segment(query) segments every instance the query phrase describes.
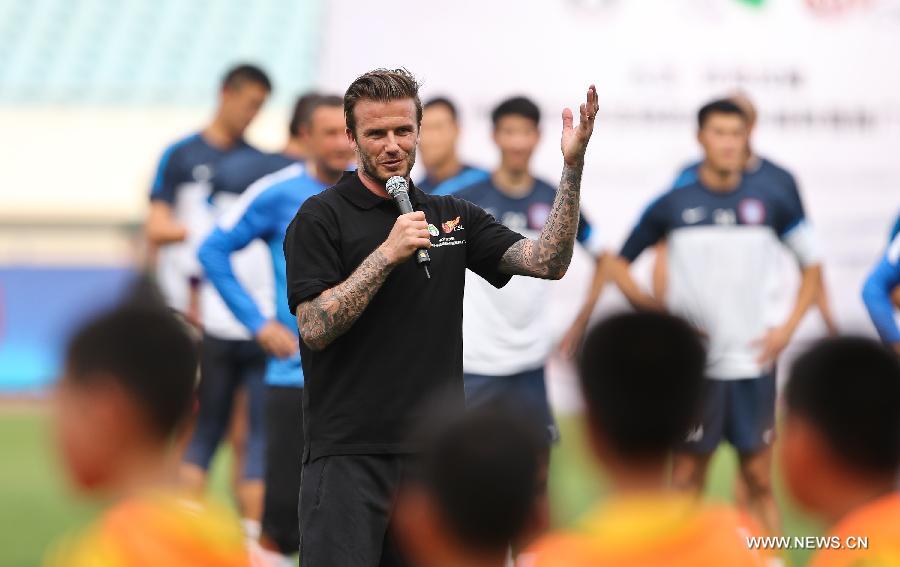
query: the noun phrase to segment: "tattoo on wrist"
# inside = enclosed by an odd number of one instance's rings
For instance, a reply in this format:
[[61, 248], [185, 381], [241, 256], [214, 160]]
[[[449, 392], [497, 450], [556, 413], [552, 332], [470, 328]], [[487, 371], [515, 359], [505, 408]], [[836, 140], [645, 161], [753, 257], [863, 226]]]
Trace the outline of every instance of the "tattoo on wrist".
[[579, 219], [580, 190], [583, 167], [583, 161], [573, 165], [565, 164], [563, 170], [559, 188], [551, 211], [538, 239], [523, 239], [512, 245], [503, 256], [500, 263], [501, 271], [515, 275], [525, 275], [553, 279], [559, 279], [565, 274], [571, 261]]

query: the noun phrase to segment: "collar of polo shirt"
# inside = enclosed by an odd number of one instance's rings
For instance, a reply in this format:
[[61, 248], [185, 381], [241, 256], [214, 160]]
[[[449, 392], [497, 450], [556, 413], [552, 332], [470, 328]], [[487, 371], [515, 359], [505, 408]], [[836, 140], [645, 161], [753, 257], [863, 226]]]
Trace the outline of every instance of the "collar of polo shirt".
[[[344, 173], [342, 177], [336, 186], [336, 188], [345, 198], [358, 207], [364, 209], [370, 209], [375, 207], [382, 203], [388, 202], [393, 203], [392, 199], [388, 198], [384, 198], [374, 193], [365, 186], [359, 178], [355, 171], [349, 171]], [[410, 201], [414, 209], [422, 202], [421, 193], [410, 180], [409, 185], [409, 191]]]

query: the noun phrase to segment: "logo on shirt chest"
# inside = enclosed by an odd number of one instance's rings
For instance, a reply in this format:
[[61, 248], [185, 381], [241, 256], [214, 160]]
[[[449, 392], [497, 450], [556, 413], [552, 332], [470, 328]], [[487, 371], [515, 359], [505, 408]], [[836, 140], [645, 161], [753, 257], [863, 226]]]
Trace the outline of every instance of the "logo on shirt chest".
[[449, 220], [442, 223], [442, 228], [445, 234], [449, 234], [457, 230], [462, 230], [463, 228], [460, 224], [460, 216], [457, 216], [455, 219]]
[[[464, 230], [460, 216], [456, 216], [455, 218], [441, 223], [441, 228], [444, 234], [449, 235]], [[432, 248], [461, 245], [466, 243], [464, 238], [457, 239], [455, 236], [442, 236], [437, 242], [432, 244]], [[428, 229], [431, 236], [435, 237], [441, 235], [433, 224], [430, 224]]]
[[206, 182], [213, 178], [213, 171], [212, 167], [208, 164], [200, 164], [195, 166], [192, 170], [192, 176], [195, 182], [200, 183]]
[[713, 222], [718, 225], [733, 225], [737, 224], [736, 215], [734, 209], [715, 209], [713, 212]]
[[687, 224], [695, 224], [703, 220], [706, 216], [706, 211], [705, 207], [700, 206], [698, 207], [683, 209], [682, 214], [682, 220]]
[[551, 209], [551, 205], [546, 203], [535, 203], [528, 207], [528, 227], [533, 230], [538, 230], [542, 229], [550, 215]]
[[758, 225], [763, 223], [766, 218], [766, 210], [763, 202], [758, 199], [752, 198], [747, 198], [739, 202], [737, 209], [739, 219], [743, 224], [752, 225]]

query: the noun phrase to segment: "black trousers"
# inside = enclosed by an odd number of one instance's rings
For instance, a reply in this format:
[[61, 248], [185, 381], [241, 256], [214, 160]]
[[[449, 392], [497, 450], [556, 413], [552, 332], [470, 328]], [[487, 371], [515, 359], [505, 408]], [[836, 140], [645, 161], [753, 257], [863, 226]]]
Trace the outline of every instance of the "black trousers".
[[299, 523], [297, 511], [300, 489], [303, 446], [302, 388], [269, 385], [266, 394], [266, 459], [264, 511], [261, 525], [263, 534], [272, 540], [283, 554], [295, 554], [299, 548]]
[[339, 455], [322, 457], [303, 465], [299, 510], [301, 532], [300, 547], [300, 566], [305, 567], [404, 567], [408, 564], [402, 559], [392, 535], [392, 519], [396, 492], [411, 464], [411, 455]]

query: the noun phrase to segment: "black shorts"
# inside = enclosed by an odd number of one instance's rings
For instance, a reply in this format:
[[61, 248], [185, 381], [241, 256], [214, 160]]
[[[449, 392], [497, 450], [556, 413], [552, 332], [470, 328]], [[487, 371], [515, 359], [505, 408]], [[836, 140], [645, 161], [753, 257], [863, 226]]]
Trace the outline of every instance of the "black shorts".
[[714, 452], [724, 437], [740, 454], [750, 454], [770, 446], [774, 441], [776, 398], [776, 381], [774, 371], [756, 378], [733, 380], [705, 379], [700, 417], [690, 427], [681, 446], [683, 453], [708, 454]]
[[301, 474], [301, 463], [303, 451], [302, 388], [277, 386], [267, 386], [266, 413], [266, 456], [264, 509], [261, 528], [264, 535], [274, 542], [283, 554], [295, 554], [300, 545], [298, 510]]
[[300, 565], [307, 567], [401, 567], [407, 565], [401, 557], [393, 537], [391, 528], [394, 496], [405, 475], [409, 473], [411, 455], [340, 455], [326, 456], [304, 463], [299, 510], [301, 524]]

